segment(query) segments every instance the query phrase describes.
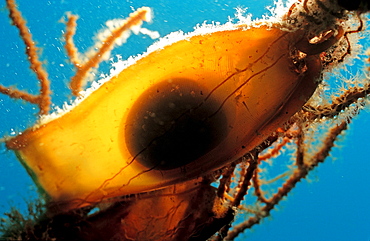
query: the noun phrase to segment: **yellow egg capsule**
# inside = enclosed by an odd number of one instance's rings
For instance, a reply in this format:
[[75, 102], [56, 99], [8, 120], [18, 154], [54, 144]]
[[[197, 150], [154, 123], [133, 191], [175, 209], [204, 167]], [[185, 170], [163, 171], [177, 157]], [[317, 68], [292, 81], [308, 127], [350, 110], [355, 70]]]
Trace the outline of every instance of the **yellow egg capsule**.
[[70, 111], [47, 123], [28, 130], [7, 142], [8, 148], [14, 149], [35, 181], [46, 194], [63, 209], [70, 209], [101, 201], [106, 198], [138, 193], [159, 189], [172, 184], [199, 177], [243, 156], [255, 147], [299, 110], [316, 89], [321, 71], [321, 64], [318, 54], [337, 41], [338, 36], [331, 36], [316, 44], [310, 44], [303, 31], [287, 32], [276, 27], [250, 27], [241, 25], [226, 29], [217, 29], [210, 33], [193, 35], [154, 51], [143, 57], [103, 84]]

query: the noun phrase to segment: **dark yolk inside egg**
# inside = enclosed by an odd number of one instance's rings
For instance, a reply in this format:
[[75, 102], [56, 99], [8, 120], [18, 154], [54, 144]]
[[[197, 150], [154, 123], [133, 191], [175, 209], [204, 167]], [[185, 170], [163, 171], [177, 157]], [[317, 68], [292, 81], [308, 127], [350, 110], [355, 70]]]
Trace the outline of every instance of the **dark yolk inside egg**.
[[132, 107], [127, 118], [127, 124], [125, 130], [125, 136], [127, 145], [130, 152], [136, 161], [148, 168], [159, 170], [169, 170], [183, 166], [195, 160], [205, 154], [218, 145], [221, 141], [225, 139], [227, 134], [227, 118], [221, 106], [221, 102], [217, 100], [211, 95], [207, 96], [208, 90], [191, 80], [185, 79], [169, 79], [152, 86], [141, 95]]

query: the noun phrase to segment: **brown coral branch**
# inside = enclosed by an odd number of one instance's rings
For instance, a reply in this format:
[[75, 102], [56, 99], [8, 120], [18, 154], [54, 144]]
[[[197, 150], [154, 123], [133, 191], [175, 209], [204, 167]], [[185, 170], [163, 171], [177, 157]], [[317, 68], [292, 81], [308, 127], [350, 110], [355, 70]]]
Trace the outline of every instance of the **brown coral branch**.
[[[232, 240], [245, 230], [250, 228], [254, 225], [259, 223], [262, 219], [270, 215], [271, 210], [281, 201], [283, 197], [287, 196], [291, 190], [295, 187], [297, 183], [307, 176], [308, 173], [316, 167], [319, 163], [323, 162], [328, 155], [333, 146], [335, 141], [340, 134], [346, 129], [348, 125], [348, 121], [344, 121], [339, 125], [334, 127], [329, 130], [325, 139], [322, 147], [312, 158], [309, 165], [298, 165], [291, 176], [273, 196], [267, 201], [258, 214], [239, 224], [233, 227], [233, 229], [229, 231], [227, 236], [224, 240]], [[299, 163], [304, 161], [297, 160], [298, 164]], [[300, 144], [303, 145], [304, 141]]]
[[325, 158], [328, 156], [330, 151], [333, 146], [334, 148], [334, 143], [337, 138], [342, 132], [343, 131], [347, 129], [349, 122], [350, 124], [350, 119], [343, 121], [339, 124], [340, 125], [335, 126], [329, 131], [327, 136], [324, 141], [323, 144], [322, 148], [314, 155], [309, 165], [307, 163], [307, 168], [311, 170], [315, 167], [320, 163], [324, 162]]
[[36, 75], [39, 80], [40, 84], [40, 94], [36, 101], [36, 97], [25, 92], [8, 88], [2, 86], [2, 90], [9, 89], [8, 94], [3, 91], [2, 92], [13, 98], [20, 98], [35, 104], [39, 105], [40, 110], [40, 114], [47, 114], [49, 111], [51, 103], [50, 96], [51, 93], [50, 88], [50, 83], [47, 73], [42, 66], [42, 62], [39, 60], [37, 52], [38, 50], [32, 38], [32, 36], [27, 26], [25, 20], [22, 16], [20, 11], [18, 10], [14, 0], [6, 0], [7, 6], [9, 10], [10, 14], [9, 15], [12, 20], [14, 26], [18, 28], [20, 36], [24, 42], [26, 46], [26, 53], [28, 57], [30, 64], [30, 68]]
[[[71, 90], [74, 95], [78, 95], [87, 77], [92, 69], [97, 67], [100, 62], [103, 61], [103, 57], [112, 50], [116, 41], [121, 37], [123, 33], [140, 24], [144, 20], [146, 20], [146, 16], [149, 12], [149, 8], [143, 7], [130, 14], [130, 15], [121, 26], [113, 30], [110, 35], [105, 39], [101, 41], [102, 45], [93, 55], [88, 61], [80, 65], [76, 65], [77, 69], [76, 75], [72, 77], [70, 85]], [[73, 60], [77, 56], [76, 49], [73, 44], [69, 43], [66, 47], [69, 56], [72, 56]], [[70, 30], [69, 36], [73, 36], [72, 30], [76, 27], [73, 27], [73, 20], [70, 19], [67, 24], [67, 29], [71, 29]], [[71, 37], [68, 41], [72, 41]]]
[[[235, 198], [231, 201], [231, 205], [229, 208], [230, 211], [234, 209], [231, 207], [239, 207], [240, 204], [247, 192], [251, 183], [251, 180], [254, 173], [257, 167], [258, 161], [258, 153], [255, 149], [249, 153], [246, 156], [249, 165], [244, 176], [242, 183], [239, 184], [238, 189], [239, 189], [235, 196]], [[220, 229], [218, 233], [219, 235], [214, 239], [215, 241], [219, 240], [223, 240], [223, 237], [226, 236], [229, 231], [230, 225], [231, 224], [227, 224], [222, 228]]]
[[24, 100], [33, 104], [38, 104], [39, 100], [39, 96], [32, 95], [23, 91], [18, 90], [16, 89], [4, 87], [5, 86], [0, 85], [0, 93], [7, 95], [12, 98], [16, 99], [20, 99]]
[[[296, 131], [291, 128], [288, 127], [292, 125], [287, 124], [286, 128], [284, 129], [279, 128], [276, 132], [277, 134], [282, 133], [284, 134], [281, 142], [277, 144], [272, 148], [267, 151], [268, 152], [262, 155], [259, 155], [258, 160], [259, 165], [261, 162], [271, 158], [279, 154], [279, 151], [289, 142], [294, 138], [297, 138], [299, 131]], [[253, 177], [252, 178], [254, 189], [254, 193], [257, 197], [260, 202], [263, 203], [269, 202], [267, 200], [264, 196], [261, 187], [262, 182], [260, 181], [259, 176], [259, 172], [261, 172], [260, 168], [257, 168]], [[262, 150], [264, 150], [277, 141], [278, 135], [277, 136], [276, 134], [271, 136], [262, 144], [258, 147]], [[282, 177], [287, 175], [285, 174], [284, 174], [280, 176]], [[275, 177], [278, 179], [281, 177]]]
[[348, 89], [342, 94], [338, 97], [333, 100], [331, 104], [320, 106], [315, 107], [310, 105], [306, 105], [303, 107], [303, 111], [306, 115], [309, 121], [310, 120], [320, 119], [324, 117], [332, 118], [338, 115], [352, 104], [357, 103], [359, 99], [367, 97], [370, 91], [370, 83], [368, 83], [363, 87], [353, 87]]
[[231, 180], [232, 176], [236, 166], [236, 163], [232, 162], [223, 172], [221, 180], [220, 178], [220, 183], [218, 188], [217, 191], [217, 196], [221, 198], [223, 198], [225, 193], [229, 191]]
[[78, 57], [78, 50], [74, 43], [73, 38], [76, 32], [77, 22], [78, 17], [77, 15], [69, 14], [68, 12], [67, 16], [68, 20], [66, 24], [66, 31], [64, 35], [65, 41], [66, 43], [64, 47], [70, 60], [74, 65], [76, 68], [80, 66], [81, 65], [80, 61]]
[[291, 138], [287, 137], [284, 137], [281, 142], [282, 143], [277, 144], [274, 148], [270, 150], [266, 153], [260, 156], [259, 156], [258, 160], [261, 161], [267, 160], [279, 154], [279, 151], [289, 142]]
[[250, 153], [249, 154], [249, 162], [248, 160], [249, 165], [247, 169], [246, 176], [245, 174], [243, 182], [240, 186], [240, 188], [237, 194], [236, 195], [234, 200], [231, 205], [235, 207], [238, 207], [246, 194], [250, 185], [251, 181], [252, 178], [257, 167], [258, 161], [258, 154], [255, 150]]

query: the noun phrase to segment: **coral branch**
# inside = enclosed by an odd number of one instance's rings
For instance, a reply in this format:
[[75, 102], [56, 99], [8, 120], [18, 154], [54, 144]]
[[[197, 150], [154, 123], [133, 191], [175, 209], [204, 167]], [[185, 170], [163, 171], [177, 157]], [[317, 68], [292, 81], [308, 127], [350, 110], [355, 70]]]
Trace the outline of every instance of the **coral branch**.
[[349, 123], [350, 123], [350, 119], [346, 119], [348, 120], [343, 121], [338, 125], [334, 127], [329, 130], [328, 134], [323, 143], [323, 145], [321, 149], [317, 152], [309, 163], [311, 164], [306, 168], [312, 169], [320, 163], [322, 163], [329, 154], [329, 153], [331, 149], [334, 145], [334, 143], [337, 138], [342, 132], [342, 131], [346, 130]]
[[253, 152], [250, 153], [249, 164], [246, 174], [238, 192], [235, 197], [234, 201], [232, 202], [232, 206], [237, 207], [239, 206], [241, 201], [242, 201], [248, 190], [253, 176], [257, 167], [258, 161], [258, 154], [255, 150], [253, 154]]
[[290, 140], [290, 138], [288, 137], [284, 137], [282, 141], [276, 145], [275, 146], [274, 148], [268, 151], [269, 152], [264, 154], [260, 156], [259, 156], [258, 160], [261, 161], [263, 161], [271, 158], [279, 154], [279, 152]]
[[18, 90], [11, 88], [7, 88], [3, 86], [0, 85], [0, 93], [7, 95], [12, 98], [24, 100], [33, 104], [38, 104], [39, 100], [39, 96], [32, 95], [23, 91]]
[[220, 183], [217, 192], [217, 196], [221, 198], [223, 198], [225, 193], [229, 191], [231, 180], [231, 178], [235, 169], [236, 165], [235, 163], [231, 163], [231, 165], [224, 170], [222, 175], [224, 176], [220, 179]]
[[25, 100], [31, 103], [39, 105], [40, 110], [40, 114], [47, 114], [49, 111], [51, 103], [50, 96], [51, 93], [50, 88], [50, 83], [47, 72], [44, 69], [41, 62], [38, 57], [37, 53], [38, 49], [33, 41], [31, 33], [26, 25], [26, 21], [22, 16], [16, 5], [14, 0], [6, 0], [7, 6], [10, 12], [9, 16], [12, 20], [14, 26], [18, 28], [20, 36], [24, 42], [26, 46], [26, 53], [28, 57], [30, 64], [30, 68], [36, 75], [40, 82], [40, 95], [37, 97], [29, 94], [25, 92], [8, 88], [1, 86], [1, 93], [8, 95], [12, 98], [16, 98]]
[[[259, 200], [264, 202], [266, 204], [261, 209], [256, 215], [251, 217], [247, 220], [233, 227], [233, 229], [229, 231], [227, 236], [224, 240], [232, 240], [245, 230], [250, 228], [254, 225], [259, 223], [262, 219], [270, 215], [271, 210], [283, 199], [283, 197], [287, 196], [290, 192], [296, 185], [300, 181], [306, 177], [308, 173], [316, 167], [319, 163], [323, 162], [328, 155], [333, 146], [335, 141], [340, 134], [347, 128], [348, 124], [348, 120], [343, 122], [339, 125], [334, 127], [329, 130], [325, 139], [322, 147], [312, 158], [309, 162], [303, 162], [303, 160], [297, 160], [297, 166], [293, 173], [290, 177], [278, 190], [269, 200], [264, 199], [260, 193]], [[297, 141], [297, 145], [304, 145], [304, 141]], [[254, 182], [257, 183], [260, 181], [256, 181], [254, 176]], [[302, 163], [310, 163], [309, 165], [307, 164], [303, 165]], [[297, 157], [298, 158], [304, 158], [302, 157]]]
[[112, 30], [110, 35], [106, 39], [102, 40], [102, 44], [98, 50], [84, 63], [80, 64], [75, 59], [77, 55], [77, 50], [74, 46], [72, 38], [74, 33], [75, 26], [74, 25], [75, 18], [70, 16], [67, 25], [68, 41], [66, 47], [68, 54], [71, 58], [71, 60], [77, 68], [77, 72], [72, 78], [70, 85], [73, 94], [76, 95], [80, 92], [82, 87], [86, 81], [86, 79], [92, 69], [97, 67], [100, 62], [104, 60], [104, 56], [110, 52], [113, 49], [115, 42], [121, 38], [123, 34], [134, 27], [141, 25], [142, 21], [147, 21], [147, 16], [150, 11], [150, 9], [146, 7], [142, 7], [130, 15], [121, 26], [116, 28]]
[[73, 38], [76, 32], [77, 22], [78, 17], [77, 15], [69, 14], [68, 12], [67, 16], [68, 20], [66, 24], [66, 32], [64, 35], [66, 43], [65, 46], [66, 51], [69, 58], [76, 68], [80, 66], [81, 64], [78, 57], [78, 50], [74, 43]]
[[340, 96], [334, 99], [331, 104], [323, 106], [319, 106], [315, 107], [310, 105], [304, 105], [303, 110], [306, 114], [308, 119], [311, 120], [319, 119], [325, 117], [332, 118], [336, 116], [347, 108], [352, 104], [358, 103], [359, 99], [366, 97], [370, 91], [370, 83], [368, 83], [363, 87], [353, 87], [348, 89]]

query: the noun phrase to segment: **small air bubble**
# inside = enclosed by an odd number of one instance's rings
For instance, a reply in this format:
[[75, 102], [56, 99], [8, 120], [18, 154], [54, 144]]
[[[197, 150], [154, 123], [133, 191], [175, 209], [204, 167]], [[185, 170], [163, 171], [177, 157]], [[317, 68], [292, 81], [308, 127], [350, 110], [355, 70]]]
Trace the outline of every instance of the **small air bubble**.
[[16, 131], [15, 133], [14, 129], [9, 130], [11, 131], [10, 134], [11, 135], [16, 135]]

